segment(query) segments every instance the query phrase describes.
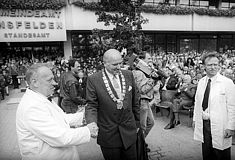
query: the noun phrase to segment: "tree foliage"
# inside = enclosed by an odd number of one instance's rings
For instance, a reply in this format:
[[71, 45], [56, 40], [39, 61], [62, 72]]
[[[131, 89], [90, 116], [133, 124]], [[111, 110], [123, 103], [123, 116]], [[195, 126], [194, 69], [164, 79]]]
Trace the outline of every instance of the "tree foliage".
[[[141, 12], [148, 13], [156, 14], [161, 15], [166, 15], [164, 14], [171, 15], [187, 15], [196, 14], [205, 16], [224, 17], [234, 17], [235, 15], [235, 7], [233, 6], [229, 9], [210, 9], [206, 8], [190, 7], [182, 6], [180, 5], [176, 6], [172, 6], [168, 5], [165, 3], [158, 3], [158, 5], [147, 5], [145, 4], [140, 7]], [[83, 8], [88, 10], [95, 11], [102, 9], [98, 3], [85, 3], [77, 2], [72, 4]], [[112, 10], [115, 11], [115, 7], [113, 7]]]
[[100, 53], [104, 53], [107, 49], [111, 48], [115, 48], [121, 51], [125, 47], [130, 54], [132, 52], [139, 53], [142, 49], [141, 41], [145, 39], [144, 35], [141, 29], [142, 24], [148, 23], [148, 20], [143, 18], [140, 11], [140, 6], [141, 4], [139, 0], [137, 4], [130, 1], [117, 0], [113, 1], [102, 1], [100, 4], [102, 8], [95, 13], [98, 17], [96, 22], [103, 22], [105, 26], [113, 26], [113, 30], [104, 30], [95, 28], [92, 32], [93, 43], [93, 47], [99, 51]]

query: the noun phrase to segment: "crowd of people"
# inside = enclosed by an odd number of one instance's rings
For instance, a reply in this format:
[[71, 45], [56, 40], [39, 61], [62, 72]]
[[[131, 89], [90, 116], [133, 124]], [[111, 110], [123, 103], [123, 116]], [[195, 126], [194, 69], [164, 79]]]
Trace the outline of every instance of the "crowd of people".
[[[0, 93], [1, 95], [0, 100], [4, 100], [6, 95], [7, 96], [10, 94], [9, 89], [18, 89], [22, 82], [23, 83], [24, 83], [26, 71], [32, 64], [39, 63], [48, 63], [51, 69], [52, 69], [55, 76], [55, 81], [58, 82], [61, 74], [68, 69], [69, 65], [69, 63], [68, 63], [71, 58], [70, 57], [67, 61], [63, 56], [58, 55], [55, 53], [52, 55], [46, 55], [42, 54], [34, 57], [32, 56], [19, 56], [12, 56], [14, 57], [5, 56], [1, 57], [0, 62]], [[85, 59], [81, 57], [82, 58], [78, 58], [79, 64], [79, 70], [81, 70], [86, 76], [94, 73], [101, 68], [102, 64], [102, 60], [100, 60], [100, 57], [91, 58]]]
[[[198, 101], [202, 102], [204, 91], [198, 91], [198, 86], [205, 77], [214, 77], [218, 74], [230, 79], [227, 83], [235, 83], [235, 53], [228, 53], [218, 54], [210, 52], [205, 52], [201, 54], [192, 51], [186, 54], [162, 53], [154, 53], [144, 52], [130, 61], [131, 57], [127, 59], [118, 51], [114, 49], [110, 49], [104, 53], [104, 57], [86, 58], [69, 58], [68, 60], [61, 56], [54, 56], [31, 58], [13, 58], [8, 60], [4, 59], [1, 61], [0, 80], [2, 100], [9, 92], [9, 86], [16, 90], [24, 79], [27, 89], [17, 113], [17, 130], [22, 157], [28, 157], [35, 156], [33, 152], [29, 152], [22, 143], [36, 140], [47, 144], [39, 149], [44, 152], [38, 153], [39, 159], [45, 157], [49, 150], [53, 160], [58, 156], [78, 157], [78, 153], [74, 149], [67, 146], [75, 146], [89, 141], [89, 136], [96, 138], [105, 159], [136, 159], [137, 157], [135, 142], [137, 138], [137, 133], [140, 129], [145, 138], [154, 126], [153, 112], [152, 108], [164, 107], [169, 109], [170, 121], [164, 129], [172, 129], [180, 124], [179, 110], [185, 107], [193, 107], [200, 108]], [[203, 132], [203, 134], [210, 143], [203, 145], [203, 157], [206, 158], [221, 155], [222, 159], [229, 157], [230, 149], [223, 153], [219, 151], [231, 147], [229, 139], [227, 145], [219, 144], [214, 145], [214, 139], [210, 137], [215, 131]], [[230, 104], [222, 104], [227, 108], [223, 116], [226, 121], [231, 118], [225, 138], [230, 138], [234, 133], [233, 123], [235, 114], [232, 108], [234, 102], [229, 97]], [[51, 115], [49, 115], [43, 110], [37, 108], [42, 101], [46, 102], [51, 102], [51, 98], [58, 96], [58, 102], [59, 110], [50, 110]], [[196, 130], [200, 124], [206, 129], [211, 128], [207, 118], [203, 119], [203, 123], [194, 117], [194, 121], [196, 121]], [[26, 114], [25, 105], [27, 98], [37, 99], [27, 106], [29, 116], [22, 117], [21, 114]], [[63, 153], [56, 155], [61, 151], [61, 147], [70, 150], [69, 154]], [[27, 132], [29, 137], [35, 137], [32, 139], [27, 139], [24, 134], [23, 130]], [[53, 125], [58, 127], [53, 131], [47, 127]], [[85, 133], [77, 138], [73, 137], [79, 132]], [[212, 152], [208, 154], [211, 148], [216, 150], [216, 155]], [[37, 111], [42, 116], [35, 116], [38, 114], [29, 111]], [[150, 151], [147, 143], [145, 143], [146, 151]], [[195, 139], [203, 141], [197, 134]], [[53, 105], [48, 103], [47, 107], [56, 105], [53, 101]], [[235, 93], [228, 94], [227, 97], [233, 96]], [[197, 108], [196, 117], [200, 115]], [[209, 58], [202, 55], [211, 55]], [[227, 94], [226, 91], [220, 94]], [[227, 118], [227, 111], [230, 116]], [[71, 115], [78, 115], [76, 118]], [[56, 133], [59, 129], [62, 132]], [[64, 118], [59, 119], [59, 115]], [[45, 119], [50, 120], [45, 123]], [[54, 133], [58, 137], [53, 137]], [[218, 99], [223, 98], [219, 95]], [[204, 116], [208, 114], [205, 111]], [[212, 78], [213, 83], [216, 81]], [[63, 121], [62, 129], [60, 128]], [[36, 98], [39, 96], [41, 100]], [[74, 125], [77, 121], [78, 125]], [[68, 132], [71, 134], [64, 134]], [[47, 64], [46, 66], [41, 63]]]
[[[21, 76], [25, 75], [27, 69], [31, 64], [40, 62], [45, 63], [50, 63], [53, 69], [53, 73], [55, 73], [56, 79], [64, 71], [68, 68], [68, 62], [72, 57], [66, 60], [63, 56], [59, 56], [55, 54], [53, 55], [49, 55], [45, 56], [43, 55], [35, 57], [17, 57], [17, 56], [13, 58], [1, 57], [0, 62], [0, 79], [1, 83], [0, 84], [1, 88], [5, 88], [4, 95], [2, 93], [2, 99], [4, 99], [4, 96], [9, 94], [8, 86], [12, 86], [14, 88], [18, 88], [22, 80]], [[167, 53], [163, 52], [155, 53], [151, 53], [152, 57], [153, 63], [155, 67], [160, 68], [167, 72], [169, 72], [168, 68], [177, 67], [185, 74], [189, 74], [193, 81], [201, 78], [205, 74], [201, 59], [201, 55], [204, 53], [197, 53], [195, 50], [190, 52], [181, 54]], [[78, 62], [78, 69], [83, 71], [84, 75], [86, 77], [98, 71], [102, 68], [102, 57], [95, 57], [91, 58], [91, 57], [86, 58], [80, 57], [81, 58], [76, 58]], [[227, 76], [231, 77], [235, 82], [235, 53], [231, 52], [220, 53], [220, 64], [221, 68], [220, 73]], [[124, 64], [127, 64], [125, 61], [122, 67], [124, 69], [129, 68]]]

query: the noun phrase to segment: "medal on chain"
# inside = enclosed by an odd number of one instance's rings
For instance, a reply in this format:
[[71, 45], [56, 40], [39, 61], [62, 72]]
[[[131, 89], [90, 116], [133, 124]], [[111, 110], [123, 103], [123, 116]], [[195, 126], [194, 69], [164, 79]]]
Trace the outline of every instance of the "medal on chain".
[[122, 109], [123, 107], [123, 101], [125, 96], [126, 90], [126, 84], [125, 79], [121, 71], [120, 73], [119, 73], [121, 77], [122, 88], [121, 92], [121, 96], [120, 98], [116, 98], [109, 85], [108, 80], [104, 72], [104, 70], [102, 70], [102, 76], [104, 77], [102, 77], [106, 88], [109, 94], [112, 99], [116, 104], [117, 105], [117, 109]]

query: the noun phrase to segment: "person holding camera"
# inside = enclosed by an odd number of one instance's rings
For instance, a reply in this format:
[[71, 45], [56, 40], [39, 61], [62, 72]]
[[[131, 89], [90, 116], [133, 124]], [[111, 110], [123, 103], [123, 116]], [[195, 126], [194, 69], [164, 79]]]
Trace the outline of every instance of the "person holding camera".
[[[156, 72], [150, 72], [152, 73], [150, 75], [144, 74], [147, 73], [149, 69], [150, 71], [153, 69], [149, 66], [152, 64], [152, 59], [151, 55], [147, 52], [144, 52], [139, 58], [141, 59], [139, 60], [138, 58], [139, 63], [138, 64], [134, 64], [135, 66], [134, 70], [132, 71], [134, 76], [135, 80], [140, 96], [140, 123], [141, 127], [144, 132], [144, 136], [147, 137], [147, 136], [154, 125], [154, 118], [152, 110], [149, 103], [154, 97], [154, 89], [153, 89], [156, 84], [156, 80], [152, 77], [157, 77]], [[149, 147], [148, 149], [147, 147], [147, 151], [150, 151]]]

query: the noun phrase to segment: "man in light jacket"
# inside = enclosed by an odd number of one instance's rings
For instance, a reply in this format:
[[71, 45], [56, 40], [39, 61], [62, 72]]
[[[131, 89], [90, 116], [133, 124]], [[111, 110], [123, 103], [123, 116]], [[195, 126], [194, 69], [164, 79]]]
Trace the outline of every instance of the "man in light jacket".
[[[53, 93], [55, 83], [53, 74], [51, 70], [43, 64], [33, 64], [29, 69], [26, 74], [26, 79], [29, 85], [29, 87], [26, 91], [19, 104], [16, 115], [16, 128], [18, 139], [19, 146], [22, 159], [35, 160], [79, 160], [78, 152], [76, 146], [90, 141], [90, 137], [94, 134], [96, 134], [97, 128], [92, 123], [82, 127], [77, 127], [82, 124], [83, 116], [83, 112], [78, 112], [74, 114], [65, 114], [59, 106], [52, 100], [47, 98]], [[69, 127], [73, 126], [73, 128]]]
[[[194, 139], [202, 142], [202, 155], [204, 160], [212, 159], [221, 160], [231, 160], [231, 155], [232, 135], [234, 135], [235, 127], [235, 87], [231, 79], [229, 79], [219, 74], [219, 56], [215, 53], [207, 53], [201, 58], [205, 66], [206, 76], [201, 79], [198, 84], [195, 98], [195, 102], [194, 115], [193, 120], [195, 125], [194, 134]], [[208, 87], [210, 86], [209, 92], [209, 96], [206, 96], [205, 92], [209, 81]], [[207, 101], [206, 99], [205, 97], [209, 97]]]

